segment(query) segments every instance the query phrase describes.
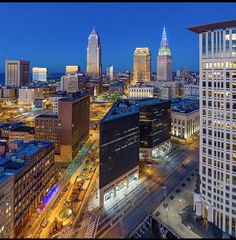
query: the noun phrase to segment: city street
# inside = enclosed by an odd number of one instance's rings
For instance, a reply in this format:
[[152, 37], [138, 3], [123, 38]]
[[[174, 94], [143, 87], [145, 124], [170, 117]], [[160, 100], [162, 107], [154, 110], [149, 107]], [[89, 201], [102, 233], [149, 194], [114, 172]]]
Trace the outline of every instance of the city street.
[[[159, 204], [164, 201], [164, 192], [162, 188], [164, 186], [166, 186], [166, 194], [170, 193], [176, 186], [176, 183], [180, 182], [187, 174], [188, 176], [189, 171], [198, 165], [198, 143], [196, 142], [191, 145], [187, 145], [182, 148], [187, 152], [192, 154], [184, 158], [183, 161], [176, 166], [173, 165], [171, 168], [166, 168], [165, 172], [160, 171], [156, 172], [154, 171], [152, 176], [141, 186], [136, 189], [130, 194], [125, 197], [125, 199], [115, 206], [108, 216], [107, 213], [100, 216], [100, 220], [98, 225], [96, 237], [102, 238], [117, 237], [127, 237], [142, 221], [149, 213], [154, 211]], [[186, 167], [181, 166], [182, 162]]]

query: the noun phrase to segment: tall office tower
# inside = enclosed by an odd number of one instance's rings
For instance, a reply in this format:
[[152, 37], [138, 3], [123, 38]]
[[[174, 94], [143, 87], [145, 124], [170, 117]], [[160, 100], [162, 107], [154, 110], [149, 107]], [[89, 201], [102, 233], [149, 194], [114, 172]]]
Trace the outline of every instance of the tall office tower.
[[138, 106], [131, 104], [127, 101], [123, 100], [118, 100], [113, 106], [100, 123], [100, 146], [99, 178], [100, 206], [104, 206], [104, 203], [109, 199], [113, 200], [116, 196], [116, 192], [119, 191], [119, 194], [128, 187], [131, 181], [139, 176], [139, 143], [140, 139], [139, 124], [139, 110]]
[[87, 140], [89, 136], [89, 109], [90, 99], [89, 95], [85, 94], [72, 94], [72, 96], [70, 97], [60, 99], [58, 103], [58, 116], [60, 121], [61, 127], [61, 152], [62, 158], [64, 162], [71, 162], [76, 156], [83, 145]]
[[66, 75], [69, 74], [78, 74], [80, 70], [80, 67], [75, 65], [71, 66], [66, 66]]
[[134, 52], [133, 61], [133, 84], [135, 84], [138, 82], [149, 82], [151, 79], [151, 53], [149, 49], [150, 48], [136, 48]]
[[48, 80], [48, 69], [46, 68], [33, 67], [32, 70], [33, 78], [33, 82], [37, 83], [40, 82], [47, 82]]
[[218, 226], [221, 230], [235, 237], [236, 235], [236, 138], [236, 49], [236, 20], [234, 20], [187, 28], [190, 30], [199, 34], [200, 78], [200, 163], [199, 170], [201, 182], [200, 191], [194, 193], [194, 207], [196, 210], [196, 215], [202, 216], [207, 220]]
[[96, 31], [95, 27], [94, 27], [88, 38], [87, 57], [87, 74], [91, 77], [96, 78], [100, 78], [102, 74], [102, 70], [101, 53], [101, 48], [100, 39]]
[[114, 76], [114, 71], [113, 73], [114, 70], [113, 65], [107, 68], [107, 72], [106, 75], [109, 80], [113, 80]]
[[15, 87], [28, 86], [30, 81], [30, 63], [29, 61], [21, 60], [6, 60], [5, 65], [5, 85], [8, 86]]
[[172, 58], [171, 53], [168, 42], [165, 27], [164, 27], [163, 31], [162, 38], [160, 46], [158, 53], [157, 60], [157, 80], [162, 81], [167, 81], [172, 80]]

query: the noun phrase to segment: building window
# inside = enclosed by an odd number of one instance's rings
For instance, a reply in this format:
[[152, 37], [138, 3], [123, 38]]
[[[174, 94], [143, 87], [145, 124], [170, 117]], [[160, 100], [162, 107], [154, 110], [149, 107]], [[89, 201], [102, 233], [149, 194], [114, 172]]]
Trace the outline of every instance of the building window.
[[202, 38], [202, 57], [205, 58], [206, 58], [206, 33], [203, 33]]

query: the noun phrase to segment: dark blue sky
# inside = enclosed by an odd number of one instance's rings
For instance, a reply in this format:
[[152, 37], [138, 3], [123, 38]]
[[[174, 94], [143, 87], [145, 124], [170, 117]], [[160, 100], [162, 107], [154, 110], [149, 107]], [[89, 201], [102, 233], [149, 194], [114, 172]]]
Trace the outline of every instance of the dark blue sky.
[[235, 19], [236, 3], [0, 3], [0, 27], [1, 31], [0, 44], [0, 72], [4, 72], [5, 59], [18, 59], [23, 58], [31, 61], [31, 66], [48, 67], [50, 72], [65, 72], [65, 65], [73, 64], [80, 65], [84, 72], [86, 64], [86, 52], [88, 36], [95, 25], [101, 39], [103, 71], [110, 65], [114, 65], [114, 71], [132, 70], [133, 52], [136, 47], [149, 47], [152, 55], [152, 71], [156, 71], [156, 61], [157, 53], [160, 43], [163, 26], [164, 24], [167, 30], [167, 34], [173, 57], [173, 70], [178, 69], [185, 65], [189, 66], [191, 70], [198, 70], [198, 35], [186, 30], [186, 27], [220, 21]]

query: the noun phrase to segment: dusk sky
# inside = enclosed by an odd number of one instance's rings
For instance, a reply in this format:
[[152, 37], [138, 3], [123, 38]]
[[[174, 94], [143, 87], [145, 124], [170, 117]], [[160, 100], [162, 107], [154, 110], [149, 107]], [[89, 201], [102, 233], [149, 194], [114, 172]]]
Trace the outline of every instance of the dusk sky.
[[1, 31], [0, 44], [0, 72], [4, 72], [5, 59], [19, 59], [22, 57], [31, 62], [31, 66], [48, 67], [49, 72], [65, 72], [65, 65], [81, 65], [82, 71], [86, 71], [86, 53], [88, 37], [94, 25], [100, 37], [102, 48], [102, 64], [104, 73], [107, 66], [114, 65], [114, 72], [128, 70], [132, 71], [133, 57], [133, 53], [136, 47], [150, 47], [152, 58], [152, 71], [156, 71], [157, 53], [160, 43], [163, 27], [165, 24], [170, 47], [173, 58], [173, 70], [179, 69], [183, 66], [187, 66], [194, 71], [198, 71], [198, 35], [186, 30], [187, 27], [222, 21], [235, 19], [236, 3], [0, 3], [0, 27]]

